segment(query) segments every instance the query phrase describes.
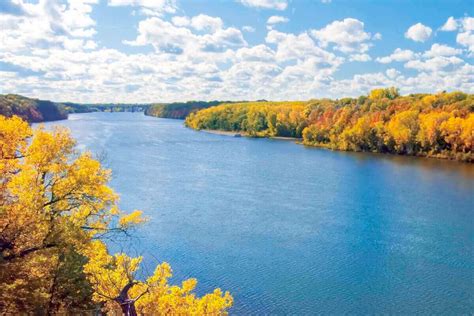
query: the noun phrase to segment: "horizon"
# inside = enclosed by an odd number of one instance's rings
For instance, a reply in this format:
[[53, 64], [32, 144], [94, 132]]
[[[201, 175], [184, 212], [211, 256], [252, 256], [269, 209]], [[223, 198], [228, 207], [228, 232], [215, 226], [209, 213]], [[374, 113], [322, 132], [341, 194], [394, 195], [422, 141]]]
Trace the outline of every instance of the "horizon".
[[[474, 94], [474, 7], [467, 1], [438, 1], [429, 5], [421, 1], [386, 1], [382, 3], [363, 1], [356, 3], [338, 0], [297, 1], [285, 0], [234, 0], [196, 3], [184, 0], [166, 0], [151, 2], [140, 0], [32, 0], [5, 0], [0, 6], [0, 20], [3, 28], [0, 53], [0, 94], [14, 94], [56, 102], [141, 104], [183, 102], [187, 100], [215, 100], [238, 101], [244, 100], [305, 101], [312, 99], [354, 97], [365, 95], [372, 89], [398, 86], [402, 95], [456, 90]], [[395, 18], [387, 24], [386, 12]]]
[[[265, 99], [251, 100], [224, 100], [210, 99], [182, 100], [167, 102], [130, 102], [113, 102], [107, 101], [94, 103], [88, 102], [80, 103], [82, 102], [65, 101], [61, 101], [45, 99], [34, 97], [28, 97], [24, 95], [13, 93], [6, 93], [0, 94], [2, 96], [13, 95], [23, 97], [40, 101], [48, 101], [59, 104], [63, 104], [72, 103], [72, 104], [93, 105], [148, 105], [171, 104], [199, 102], [221, 102], [221, 104], [230, 103], [239, 103], [272, 102], [308, 102], [314, 100], [323, 100], [325, 99], [334, 101], [349, 98], [355, 99], [359, 97], [366, 96], [370, 93], [370, 91], [366, 94], [361, 94], [361, 95], [352, 97], [348, 96], [344, 96], [336, 98], [312, 98], [301, 100], [293, 100], [289, 99], [283, 100], [269, 100]], [[474, 93], [467, 93], [463, 91], [459, 90], [455, 90], [449, 91], [443, 90], [443, 91], [420, 93], [416, 93], [400, 94], [399, 97], [403, 97], [420, 94], [433, 95], [444, 93], [459, 92], [464, 93], [470, 95]], [[373, 89], [382, 89], [389, 88], [391, 87], [381, 87]]]

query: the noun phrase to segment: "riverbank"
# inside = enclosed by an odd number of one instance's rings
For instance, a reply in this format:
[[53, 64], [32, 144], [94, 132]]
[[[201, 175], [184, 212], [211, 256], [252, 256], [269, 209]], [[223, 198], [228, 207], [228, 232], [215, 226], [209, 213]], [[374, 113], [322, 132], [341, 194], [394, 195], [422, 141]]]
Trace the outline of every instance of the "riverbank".
[[244, 135], [243, 133], [226, 131], [216, 130], [199, 130], [199, 131], [211, 134], [213, 134], [227, 136], [236, 137], [247, 136], [249, 135]]
[[215, 130], [204, 129], [200, 130], [197, 131], [199, 131], [207, 133], [226, 136], [237, 137], [244, 137], [261, 138], [265, 138], [278, 140], [289, 141], [297, 142], [301, 142], [303, 140], [300, 138], [291, 137], [273, 136], [267, 136], [251, 135], [247, 133], [241, 132], [227, 131], [219, 130]]

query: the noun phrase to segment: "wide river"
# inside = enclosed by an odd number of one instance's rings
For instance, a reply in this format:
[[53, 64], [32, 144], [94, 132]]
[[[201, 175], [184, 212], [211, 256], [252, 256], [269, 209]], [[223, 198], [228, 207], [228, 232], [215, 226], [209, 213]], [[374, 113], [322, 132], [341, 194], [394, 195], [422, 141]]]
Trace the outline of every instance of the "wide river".
[[198, 278], [198, 293], [202, 294], [218, 287], [231, 292], [236, 300], [230, 314], [334, 314], [474, 314], [474, 165], [430, 159], [329, 151], [301, 146], [288, 141], [264, 139], [235, 138], [190, 130], [183, 126], [183, 121], [148, 117], [140, 113], [92, 113], [71, 115], [69, 120], [47, 123], [48, 127], [61, 124], [70, 128], [81, 150], [87, 149], [100, 156], [113, 172], [112, 186], [121, 196], [121, 207], [126, 210], [141, 209], [149, 216], [150, 221], [135, 232], [135, 237], [119, 245], [111, 243], [112, 250], [125, 249], [130, 255], [144, 255], [144, 274], [151, 271], [158, 262], [166, 261], [170, 263], [175, 273], [172, 282], [180, 282], [187, 277]]

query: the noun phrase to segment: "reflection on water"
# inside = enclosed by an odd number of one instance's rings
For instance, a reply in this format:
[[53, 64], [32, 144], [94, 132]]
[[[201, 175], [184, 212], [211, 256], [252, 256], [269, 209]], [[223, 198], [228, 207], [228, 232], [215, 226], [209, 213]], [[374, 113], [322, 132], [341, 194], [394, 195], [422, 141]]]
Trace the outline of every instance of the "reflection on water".
[[[143, 209], [151, 219], [130, 242], [128, 252], [144, 255], [146, 266], [151, 267], [158, 261], [168, 261], [174, 269], [176, 282], [192, 275], [199, 280], [199, 294], [218, 286], [231, 291], [235, 298], [232, 314], [418, 314], [470, 314], [473, 310], [474, 233], [473, 212], [474, 165], [429, 159], [358, 153], [337, 152], [300, 146], [290, 142], [261, 139], [236, 138], [197, 132], [184, 128], [181, 121], [152, 118], [136, 113], [91, 113], [71, 116], [71, 120], [51, 123], [64, 125], [70, 128], [80, 147], [98, 153], [106, 152], [108, 165], [114, 172], [112, 185], [121, 196], [121, 206], [126, 210]], [[112, 243], [112, 249], [121, 249]]]
[[472, 180], [474, 177], [474, 168], [473, 164], [449, 160], [438, 159], [396, 155], [376, 153], [346, 152], [341, 152], [341, 154], [346, 154], [354, 158], [361, 163], [371, 163], [375, 160], [384, 160], [393, 165], [402, 168], [414, 168], [425, 172], [427, 178], [435, 172], [445, 173], [447, 175], [455, 174], [461, 179], [460, 185], [465, 185], [467, 186], [472, 185]]

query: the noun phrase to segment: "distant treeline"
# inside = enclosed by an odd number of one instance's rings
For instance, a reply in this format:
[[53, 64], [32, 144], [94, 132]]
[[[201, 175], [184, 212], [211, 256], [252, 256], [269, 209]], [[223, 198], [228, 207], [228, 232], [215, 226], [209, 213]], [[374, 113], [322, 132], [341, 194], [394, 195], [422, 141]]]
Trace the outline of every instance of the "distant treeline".
[[67, 119], [69, 113], [107, 112], [143, 112], [152, 104], [116, 104], [112, 103], [102, 104], [82, 104], [69, 102], [61, 103], [43, 100], [28, 98], [20, 95], [10, 94], [5, 95], [0, 95], [0, 115], [8, 117], [16, 115], [29, 122], [40, 122]]
[[0, 95], [0, 114], [9, 117], [16, 115], [29, 122], [37, 122], [66, 119], [69, 113], [109, 112], [143, 112], [147, 115], [164, 118], [183, 119], [187, 117], [190, 113], [206, 108], [225, 103], [232, 103], [232, 101], [195, 101], [168, 103], [142, 104], [110, 103], [93, 103], [85, 104], [69, 102], [64, 102], [60, 103], [29, 98], [19, 95], [9, 94], [7, 95]]
[[9, 117], [16, 115], [27, 121], [32, 122], [52, 121], [56, 120], [67, 119], [68, 113], [64, 105], [48, 101], [28, 98], [18, 95], [10, 94], [8, 95], [0, 95], [0, 115]]
[[264, 102], [225, 104], [191, 113], [184, 123], [194, 129], [209, 129], [241, 132], [246, 135], [257, 137], [273, 137], [277, 136], [301, 138], [304, 145], [318, 146], [336, 150], [379, 152], [453, 159], [473, 162], [474, 126], [474, 96], [459, 92], [432, 94], [413, 94], [406, 96], [400, 96], [396, 88], [372, 90], [369, 95], [356, 98], [345, 98], [337, 100], [324, 99], [301, 102]]
[[68, 113], [78, 113], [101, 112], [144, 112], [147, 108], [151, 106], [151, 104], [133, 104], [117, 103], [95, 104], [97, 103], [91, 104], [82, 104], [69, 102], [63, 103]]
[[232, 103], [229, 101], [189, 101], [187, 102], [166, 103], [154, 104], [152, 105], [145, 110], [145, 115], [153, 116], [163, 118], [184, 119], [191, 113], [196, 111], [214, 106], [225, 103]]

